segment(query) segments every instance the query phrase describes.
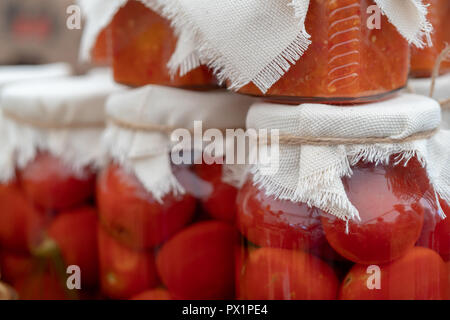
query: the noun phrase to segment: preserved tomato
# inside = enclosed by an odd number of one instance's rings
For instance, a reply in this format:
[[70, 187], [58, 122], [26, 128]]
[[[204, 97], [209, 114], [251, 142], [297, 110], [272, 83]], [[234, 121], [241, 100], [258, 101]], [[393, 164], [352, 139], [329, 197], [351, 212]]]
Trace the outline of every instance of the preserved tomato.
[[[346, 221], [303, 203], [280, 199], [267, 194], [264, 188], [254, 184], [251, 176], [239, 191], [237, 198], [238, 209], [237, 224], [242, 236], [241, 246], [236, 249], [236, 296], [241, 299], [352, 299], [446, 299], [448, 287], [447, 253], [450, 242], [447, 219], [441, 220], [437, 204], [425, 170], [416, 158], [412, 158], [405, 164], [394, 164], [394, 155], [389, 163], [377, 164], [361, 162], [352, 167], [353, 176], [342, 178], [344, 187], [349, 199], [359, 212], [360, 218]], [[369, 290], [367, 284], [373, 273], [368, 271], [370, 267], [381, 272], [381, 290]], [[441, 202], [445, 214], [448, 210], [447, 203]], [[412, 283], [403, 284], [412, 278]], [[422, 248], [415, 245], [429, 247]]]
[[130, 174], [124, 169], [116, 165], [111, 165], [102, 172], [99, 178], [97, 192], [97, 198], [101, 223], [117, 238], [123, 243], [134, 248], [149, 248], [157, 246], [167, 240], [192, 220], [196, 206], [196, 199], [189, 194], [179, 195], [168, 194], [160, 201], [154, 198], [151, 193], [147, 192], [144, 187], [134, 175]]
[[148, 8], [139, 1], [131, 0], [118, 11], [112, 22], [113, 63], [114, 77], [117, 82], [132, 86], [142, 86], [148, 84], [153, 84], [177, 87], [185, 87], [193, 89], [204, 89], [215, 86], [215, 79], [206, 67], [201, 66], [182, 77], [170, 75], [167, 65], [176, 48], [177, 39], [173, 32], [169, 22]]
[[[426, 193], [430, 188], [425, 170], [421, 167], [417, 160], [413, 158], [407, 166], [360, 164], [353, 168], [353, 174], [351, 178], [344, 178], [344, 183], [349, 199], [360, 212], [360, 220], [346, 222], [329, 214], [322, 214], [322, 223], [327, 238], [331, 246], [344, 257], [353, 262], [367, 264], [376, 264], [388, 262], [397, 259], [414, 246], [420, 235], [423, 225], [425, 208], [421, 201]], [[437, 210], [432, 213], [437, 215]]]
[[[368, 265], [356, 264], [351, 270], [344, 280], [339, 293], [340, 299], [345, 300], [444, 300], [448, 299], [448, 273], [446, 265], [440, 256], [435, 252], [429, 249], [418, 247], [410, 249], [406, 254], [397, 260], [387, 264], [380, 265], [380, 274], [379, 283], [376, 283], [377, 280], [371, 280], [372, 273], [367, 271]], [[368, 283], [372, 284], [375, 288], [369, 289]]]
[[[428, 4], [428, 17], [427, 17], [433, 26], [433, 33], [431, 34], [432, 46], [421, 49], [415, 47], [411, 48], [411, 68], [410, 73], [412, 77], [431, 77], [436, 62], [439, 55], [450, 42], [450, 2], [447, 0], [425, 0], [424, 3]], [[441, 65], [440, 72], [442, 74], [450, 72], [450, 61], [444, 60]]]
[[216, 219], [226, 221], [233, 223], [236, 217], [236, 203], [237, 189], [233, 186], [224, 182], [222, 178], [223, 174], [223, 166], [220, 164], [213, 163], [215, 164], [202, 164], [194, 166], [194, 171], [199, 178], [206, 182], [209, 190], [204, 192], [206, 193], [200, 197], [203, 209], [205, 210], [207, 214]]
[[37, 206], [43, 209], [52, 211], [70, 209], [87, 202], [95, 194], [95, 181], [96, 175], [89, 168], [85, 168], [78, 174], [60, 159], [47, 153], [41, 153], [23, 169], [18, 172], [19, 180], [23, 190], [27, 197]]
[[263, 95], [255, 85], [250, 84], [240, 89], [240, 93], [262, 96], [271, 101], [296, 104], [307, 101], [332, 103], [339, 104], [375, 101], [392, 93], [406, 85], [409, 67], [409, 52], [408, 43], [388, 20], [386, 16], [382, 15], [380, 28], [369, 28], [365, 22], [369, 21], [370, 15], [367, 11], [368, 7], [375, 4], [372, 0], [338, 0], [334, 1], [314, 0], [310, 2], [306, 22], [306, 30], [311, 35], [312, 43], [304, 54], [290, 70]]

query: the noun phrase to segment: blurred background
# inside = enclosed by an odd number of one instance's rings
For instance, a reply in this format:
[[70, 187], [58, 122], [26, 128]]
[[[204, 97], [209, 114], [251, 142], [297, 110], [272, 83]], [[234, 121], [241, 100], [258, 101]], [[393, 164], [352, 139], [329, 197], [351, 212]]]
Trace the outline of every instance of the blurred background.
[[0, 46], [0, 65], [21, 64], [37, 64], [57, 62], [69, 62], [77, 73], [82, 71], [89, 66], [79, 65], [78, 60], [78, 50], [81, 37], [81, 29], [68, 30], [70, 29], [65, 25], [69, 15], [66, 11], [70, 5], [75, 4], [75, 0], [0, 0], [0, 42], [7, 45]]

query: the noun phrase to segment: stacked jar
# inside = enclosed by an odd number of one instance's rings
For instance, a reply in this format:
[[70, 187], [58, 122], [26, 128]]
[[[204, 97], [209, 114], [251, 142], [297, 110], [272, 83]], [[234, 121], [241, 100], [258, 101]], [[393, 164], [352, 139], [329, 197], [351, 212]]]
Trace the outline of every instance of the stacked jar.
[[[105, 133], [105, 145], [111, 157], [109, 166], [98, 176], [97, 197], [99, 205], [99, 234], [100, 280], [102, 293], [110, 299], [135, 299], [156, 300], [179, 299], [230, 299], [234, 297], [234, 256], [239, 234], [235, 225], [237, 188], [222, 180], [224, 153], [213, 155], [215, 164], [207, 165], [193, 155], [194, 162], [184, 161], [182, 165], [172, 163], [170, 133], [177, 128], [186, 129], [190, 132], [194, 129], [194, 121], [201, 121], [204, 128], [241, 128], [245, 126], [245, 118], [250, 99], [218, 90], [215, 78], [203, 65], [183, 76], [171, 76], [167, 65], [176, 48], [177, 39], [168, 21], [152, 9], [151, 4], [130, 0], [115, 12], [107, 28], [103, 30], [91, 55], [102, 45], [102, 37], [109, 33], [111, 46], [113, 77], [116, 82], [137, 88], [111, 96], [108, 102], [109, 126]], [[184, 154], [191, 154], [191, 144], [182, 147]]]
[[3, 133], [1, 137], [0, 186], [0, 266], [2, 278], [16, 289], [20, 299], [65, 299], [94, 297], [98, 283], [97, 214], [94, 196], [96, 173], [104, 163], [105, 155], [100, 148], [100, 140], [104, 125], [104, 103], [108, 95], [122, 89], [106, 77], [97, 75], [80, 77], [63, 77], [53, 80], [29, 81], [6, 86], [2, 91], [1, 104], [2, 116], [1, 127]]
[[409, 91], [419, 94], [429, 96], [439, 101], [443, 109], [443, 115], [444, 119], [443, 124], [444, 128], [450, 128], [450, 48], [448, 45], [450, 42], [450, 3], [447, 1], [432, 0], [426, 1], [429, 6], [428, 16], [434, 27], [434, 31], [430, 39], [434, 46], [423, 49], [412, 48], [411, 67], [409, 85]]
[[[311, 34], [312, 43], [296, 63], [288, 68], [277, 62], [280, 68], [290, 69], [263, 94], [255, 81], [240, 88], [238, 92], [263, 98], [268, 103], [257, 103], [251, 107], [247, 120], [248, 129], [279, 129], [280, 133], [276, 169], [265, 173], [257, 164], [239, 191], [237, 221], [242, 240], [237, 262], [237, 298], [242, 299], [311, 300], [322, 299], [448, 299], [450, 229], [448, 199], [449, 182], [441, 183], [424, 166], [425, 156], [415, 143], [416, 140], [433, 146], [437, 138], [446, 145], [442, 152], [448, 153], [445, 134], [434, 137], [440, 121], [439, 106], [432, 100], [418, 96], [398, 93], [406, 85], [409, 69], [409, 43], [386, 16], [382, 14], [379, 28], [368, 28], [369, 9], [376, 4], [372, 1], [362, 0], [320, 1], [310, 1], [305, 23], [306, 30]], [[414, 122], [422, 116], [428, 121], [415, 128]], [[429, 160], [430, 167], [441, 161], [435, 157]], [[252, 16], [251, 24], [261, 20]], [[401, 122], [412, 131], [404, 131]], [[447, 201], [439, 199], [439, 195], [445, 196]], [[265, 48], [262, 40], [259, 47]], [[319, 103], [336, 104], [328, 106]]]

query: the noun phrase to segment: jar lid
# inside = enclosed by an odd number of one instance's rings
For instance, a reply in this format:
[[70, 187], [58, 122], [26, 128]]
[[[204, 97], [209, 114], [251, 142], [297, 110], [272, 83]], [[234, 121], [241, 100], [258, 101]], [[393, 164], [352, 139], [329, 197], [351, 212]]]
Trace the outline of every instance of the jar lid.
[[253, 100], [248, 97], [228, 92], [224, 90], [204, 91], [194, 91], [154, 85], [149, 85], [143, 87], [113, 94], [108, 98], [107, 105], [108, 117], [134, 125], [138, 128], [148, 125], [161, 125], [179, 128], [194, 129], [194, 121], [203, 121], [203, 128], [245, 128], [245, 120], [248, 109]]
[[124, 87], [114, 83], [111, 77], [107, 74], [100, 73], [87, 76], [68, 77], [64, 77], [56, 79], [47, 79], [17, 83], [5, 86], [2, 92], [2, 100], [0, 106], [5, 117], [23, 124], [27, 124], [31, 126], [52, 128], [52, 127], [102, 125], [104, 122], [104, 108], [107, 97], [111, 94], [124, 88]]
[[103, 132], [105, 123], [105, 103], [108, 95], [118, 91], [125, 90], [123, 86], [115, 84], [107, 73], [100, 73], [92, 75], [22, 82], [5, 86], [0, 104], [0, 182], [6, 182], [14, 178], [16, 169], [24, 168], [29, 162], [33, 160], [39, 151], [45, 151], [59, 158], [73, 169], [73, 173], [82, 175], [86, 166], [90, 166], [95, 169], [103, 166], [105, 162], [105, 154], [101, 148], [101, 136]]
[[56, 64], [36, 65], [24, 65], [4, 66], [0, 66], [0, 87], [14, 82], [28, 80], [32, 80], [58, 77], [69, 76], [72, 72], [70, 65], [63, 63], [54, 63]]
[[221, 90], [204, 92], [198, 92], [160, 86], [151, 85], [115, 94], [108, 99], [107, 106], [108, 127], [105, 132], [103, 141], [106, 149], [112, 159], [132, 172], [149, 192], [159, 201], [168, 193], [184, 193], [184, 189], [172, 173], [170, 152], [175, 150], [174, 144], [171, 135], [175, 130], [180, 129], [189, 136], [186, 140], [181, 141], [177, 151], [184, 150], [202, 151], [204, 140], [198, 145], [190, 143], [196, 140], [195, 123], [200, 124], [198, 135], [203, 139], [204, 130], [209, 128], [216, 129], [221, 133], [226, 129], [244, 128], [247, 111], [253, 99]]

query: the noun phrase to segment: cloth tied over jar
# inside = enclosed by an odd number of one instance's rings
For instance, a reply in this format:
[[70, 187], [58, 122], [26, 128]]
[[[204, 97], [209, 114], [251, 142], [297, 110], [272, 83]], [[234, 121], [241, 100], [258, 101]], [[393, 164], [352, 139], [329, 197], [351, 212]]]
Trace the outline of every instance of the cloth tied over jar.
[[22, 169], [35, 158], [38, 152], [47, 152], [61, 159], [77, 174], [82, 174], [84, 167], [90, 166], [95, 169], [101, 167], [105, 162], [105, 156], [100, 147], [101, 137], [105, 123], [105, 114], [104, 107], [107, 96], [125, 88], [115, 84], [107, 74], [96, 74], [91, 76], [67, 77], [37, 81], [27, 81], [6, 86], [2, 91], [0, 102], [1, 113], [0, 128], [2, 134], [0, 138], [0, 182], [6, 182], [14, 178], [16, 169]]
[[[184, 189], [174, 176], [171, 165], [171, 153], [182, 151], [202, 151], [204, 145], [201, 141], [200, 150], [191, 144], [196, 137], [181, 142], [172, 140], [172, 133], [178, 129], [186, 129], [189, 134], [194, 133], [195, 121], [201, 121], [202, 130], [213, 129], [223, 130], [228, 129], [244, 128], [246, 115], [252, 99], [223, 91], [198, 92], [153, 85], [149, 85], [144, 87], [113, 95], [108, 99], [107, 106], [108, 127], [105, 132], [103, 142], [106, 151], [114, 161], [133, 173], [143, 185], [156, 199], [160, 200], [168, 193], [185, 193]], [[225, 144], [222, 152], [214, 156], [221, 156], [225, 154], [227, 146]]]
[[[162, 15], [170, 19], [180, 37], [178, 47], [169, 64], [172, 71], [180, 70], [181, 74], [187, 73], [202, 63], [207, 65], [215, 71], [219, 80], [229, 80], [229, 88], [235, 91], [252, 82], [265, 94], [301, 57], [315, 39], [310, 37], [305, 27], [305, 22], [310, 4], [310, 0], [275, 0], [229, 1], [213, 0], [209, 1], [197, 0], [170, 0], [168, 1], [158, 1]], [[426, 20], [427, 8], [421, 0], [375, 0], [376, 5], [409, 43], [418, 47], [423, 47], [431, 41], [429, 36], [432, 31], [432, 25]], [[147, 3], [156, 1], [144, 1]]]
[[[247, 119], [247, 128], [275, 130], [279, 130], [279, 154], [265, 163], [257, 163], [249, 168], [253, 175], [254, 183], [264, 189], [268, 195], [281, 199], [306, 203], [345, 220], [358, 219], [359, 213], [350, 201], [345, 191], [341, 177], [352, 175], [352, 167], [361, 161], [379, 164], [387, 164], [394, 155], [396, 165], [404, 165], [415, 156], [426, 170], [429, 179], [436, 192], [445, 200], [450, 202], [450, 132], [438, 129], [441, 121], [440, 106], [435, 100], [420, 95], [404, 94], [391, 100], [354, 107], [343, 107], [327, 105], [307, 104], [296, 106], [288, 106], [264, 103], [256, 103], [250, 108]], [[252, 149], [253, 157], [257, 151]]]
[[[178, 38], [177, 48], [168, 64], [173, 75], [178, 71], [183, 75], [196, 68], [201, 64], [205, 64], [212, 68], [220, 81], [230, 80], [229, 89], [237, 90], [252, 82], [264, 93], [286, 73], [301, 57], [313, 41], [304, 26], [311, 0], [243, 0], [237, 1], [205, 0], [137, 0], [171, 21]], [[389, 20], [409, 43], [421, 48], [431, 41], [429, 36], [432, 31], [432, 25], [426, 20], [427, 8], [421, 0], [374, 0], [381, 13], [387, 16]], [[88, 60], [99, 33], [110, 23], [117, 12], [129, 0], [79, 0], [86, 18], [80, 54], [81, 60]]]

